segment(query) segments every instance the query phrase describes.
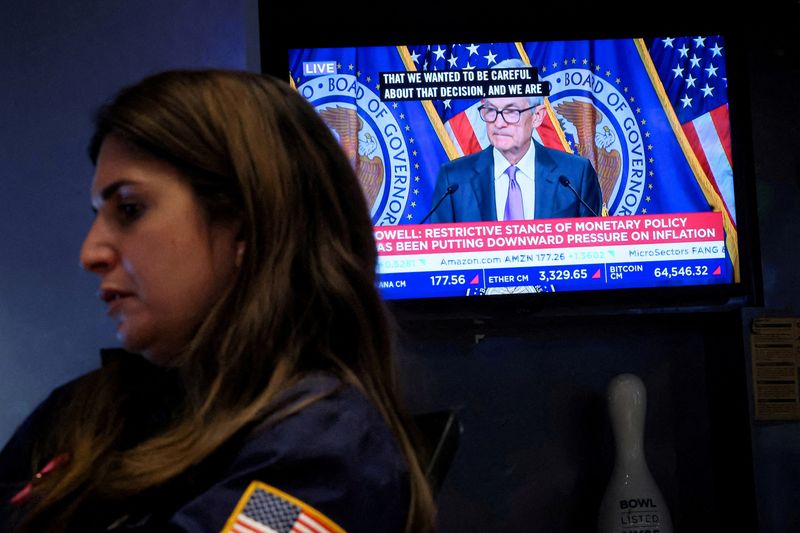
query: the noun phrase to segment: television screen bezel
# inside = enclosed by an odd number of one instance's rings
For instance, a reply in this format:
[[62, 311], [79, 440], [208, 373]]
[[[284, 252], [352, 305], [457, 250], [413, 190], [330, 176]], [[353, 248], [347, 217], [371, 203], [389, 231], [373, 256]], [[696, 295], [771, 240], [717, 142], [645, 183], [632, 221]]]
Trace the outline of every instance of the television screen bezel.
[[[669, 35], [723, 35], [728, 49], [727, 61], [729, 112], [730, 116], [740, 273], [740, 282], [717, 285], [671, 286], [464, 297], [413, 298], [387, 301], [389, 307], [401, 317], [412, 319], [461, 318], [482, 319], [510, 314], [567, 314], [713, 311], [734, 307], [761, 306], [763, 302], [756, 202], [756, 192], [746, 44], [747, 30], [713, 16], [714, 6], [708, 6], [708, 15], [698, 14], [689, 21], [682, 17], [666, 15], [640, 24], [608, 20], [598, 25], [597, 12], [586, 9], [574, 15], [568, 22], [533, 24], [521, 17], [507, 17], [502, 24], [481, 24], [481, 16], [465, 12], [449, 13], [440, 7], [428, 8], [427, 15], [410, 24], [401, 17], [376, 17], [373, 7], [353, 5], [321, 7], [312, 11], [296, 6], [261, 1], [259, 12], [259, 34], [262, 72], [289, 81], [289, 50], [296, 48], [380, 46], [429, 42], [479, 42], [633, 38], [652, 38]], [[616, 9], [629, 9], [620, 4]]]

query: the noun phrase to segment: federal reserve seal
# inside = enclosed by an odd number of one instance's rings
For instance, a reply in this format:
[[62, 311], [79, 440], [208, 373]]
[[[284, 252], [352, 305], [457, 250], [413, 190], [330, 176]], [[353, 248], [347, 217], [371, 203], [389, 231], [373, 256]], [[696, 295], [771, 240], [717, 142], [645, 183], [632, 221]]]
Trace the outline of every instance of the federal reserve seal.
[[359, 81], [356, 75], [342, 74], [333, 74], [310, 79], [298, 87], [300, 94], [313, 104], [325, 122], [337, 138], [356, 171], [369, 206], [374, 225], [395, 225], [400, 222], [409, 200], [411, 168], [407, 143], [400, 125], [391, 110], [373, 89]]
[[597, 172], [601, 187], [604, 205], [612, 215], [629, 215], [641, 213], [647, 175], [647, 157], [640, 123], [636, 115], [636, 110], [629, 105], [629, 101], [617, 85], [586, 68], [569, 68], [541, 78], [551, 83], [550, 103], [567, 138], [571, 140], [574, 151], [581, 156], [589, 159]]

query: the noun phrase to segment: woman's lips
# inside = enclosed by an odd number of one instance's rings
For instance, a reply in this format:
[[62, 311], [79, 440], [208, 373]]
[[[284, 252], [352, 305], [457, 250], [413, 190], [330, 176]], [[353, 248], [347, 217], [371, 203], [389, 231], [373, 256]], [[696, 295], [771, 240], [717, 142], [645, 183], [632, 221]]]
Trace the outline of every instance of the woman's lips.
[[112, 288], [101, 288], [99, 295], [101, 300], [106, 303], [108, 314], [113, 314], [125, 299], [132, 296], [134, 294], [128, 291]]

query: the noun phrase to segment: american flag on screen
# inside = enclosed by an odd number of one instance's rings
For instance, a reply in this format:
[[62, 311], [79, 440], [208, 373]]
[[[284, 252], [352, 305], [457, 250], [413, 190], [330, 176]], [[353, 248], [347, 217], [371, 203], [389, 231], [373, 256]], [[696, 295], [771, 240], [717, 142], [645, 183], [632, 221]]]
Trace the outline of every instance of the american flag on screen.
[[723, 201], [731, 221], [735, 224], [736, 219], [731, 158], [730, 127], [728, 105], [725, 43], [722, 36], [696, 36], [692, 37], [662, 38], [654, 39], [650, 47], [650, 55], [687, 140], [690, 145], [709, 181]]
[[[516, 43], [473, 43], [469, 44], [431, 44], [406, 47], [415, 70], [422, 71], [464, 70], [491, 68], [507, 59], [525, 59], [524, 52]], [[478, 110], [480, 99], [446, 99], [432, 101], [433, 105], [452, 143], [455, 153], [451, 155], [451, 159], [477, 152], [489, 145], [489, 141], [486, 135], [486, 124], [481, 120]], [[571, 151], [555, 116], [548, 105], [548, 115], [544, 122], [534, 133], [534, 138], [547, 146], [564, 151]]]
[[271, 486], [258, 482], [252, 482], [245, 492], [236, 509], [229, 519], [222, 532], [227, 533], [344, 533], [344, 530], [322, 514], [295, 498]]

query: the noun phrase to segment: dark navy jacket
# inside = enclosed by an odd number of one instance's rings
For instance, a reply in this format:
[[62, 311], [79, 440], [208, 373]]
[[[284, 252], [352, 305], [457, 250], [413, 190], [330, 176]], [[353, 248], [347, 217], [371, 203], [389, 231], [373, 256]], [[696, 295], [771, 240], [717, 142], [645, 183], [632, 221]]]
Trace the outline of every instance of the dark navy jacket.
[[[122, 501], [96, 501], [82, 507], [69, 525], [69, 531], [104, 531], [113, 524], [111, 531], [157, 531], [220, 532], [238, 507], [244, 504], [243, 495], [253, 481], [264, 484], [290, 496], [293, 501], [307, 504], [349, 533], [403, 531], [409, 500], [408, 472], [401, 453], [387, 426], [378, 412], [361, 392], [328, 374], [315, 374], [304, 379], [286, 393], [286, 399], [291, 400], [326, 394], [323, 398], [274, 424], [264, 424], [232, 439], [213, 455], [165, 486]], [[52, 394], [20, 427], [0, 453], [0, 531], [13, 531], [15, 506], [8, 502], [31, 478], [31, 446], [37, 428], [58, 428], [52, 409], [69, 384]]]

